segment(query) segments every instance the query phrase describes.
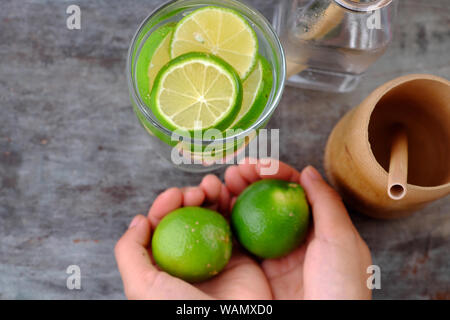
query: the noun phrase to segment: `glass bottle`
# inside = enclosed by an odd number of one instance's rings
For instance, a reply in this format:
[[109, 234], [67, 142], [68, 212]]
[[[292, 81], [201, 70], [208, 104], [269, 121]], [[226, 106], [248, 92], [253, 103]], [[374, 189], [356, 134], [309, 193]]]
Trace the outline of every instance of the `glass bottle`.
[[281, 0], [278, 4], [274, 19], [274, 26], [282, 42], [286, 55], [288, 84], [298, 87], [336, 92], [347, 92], [353, 90], [357, 85], [362, 75], [385, 51], [392, 38], [397, 1], [393, 0]]

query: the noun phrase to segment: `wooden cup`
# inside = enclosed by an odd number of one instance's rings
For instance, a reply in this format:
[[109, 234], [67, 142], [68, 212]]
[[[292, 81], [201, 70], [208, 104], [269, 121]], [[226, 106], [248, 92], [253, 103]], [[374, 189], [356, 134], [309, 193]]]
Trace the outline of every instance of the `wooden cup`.
[[[394, 79], [376, 89], [357, 107], [348, 112], [333, 129], [326, 146], [324, 164], [327, 176], [332, 184], [342, 196], [345, 202], [359, 211], [373, 217], [386, 219], [403, 217], [433, 201], [450, 194], [450, 81], [436, 76], [423, 74], [411, 74]], [[399, 125], [403, 127], [408, 137], [408, 161], [407, 194], [400, 200], [394, 200], [387, 195], [388, 174], [393, 133], [392, 128]]]

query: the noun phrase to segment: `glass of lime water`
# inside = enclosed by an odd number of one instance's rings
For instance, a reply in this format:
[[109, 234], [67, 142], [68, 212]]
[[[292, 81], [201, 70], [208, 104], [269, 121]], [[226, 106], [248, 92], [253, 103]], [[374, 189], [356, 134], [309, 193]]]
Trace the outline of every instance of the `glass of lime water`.
[[236, 0], [178, 0], [168, 2], [157, 9], [144, 20], [133, 37], [129, 50], [126, 70], [130, 96], [134, 111], [141, 124], [148, 132], [152, 149], [182, 170], [193, 172], [207, 172], [235, 162], [243, 155], [256, 156], [245, 152], [261, 130], [265, 127], [281, 98], [284, 87], [286, 63], [282, 46], [270, 23], [256, 10]]

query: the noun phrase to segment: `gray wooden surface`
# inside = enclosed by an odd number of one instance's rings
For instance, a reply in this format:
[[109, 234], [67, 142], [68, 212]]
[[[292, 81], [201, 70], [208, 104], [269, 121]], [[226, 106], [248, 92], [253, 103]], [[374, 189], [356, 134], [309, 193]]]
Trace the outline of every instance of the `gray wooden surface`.
[[[1, 0], [0, 8], [0, 299], [80, 299], [123, 299], [122, 286], [113, 255], [113, 246], [134, 214], [145, 213], [157, 194], [169, 187], [198, 184], [202, 176], [178, 172], [151, 150], [147, 142], [147, 135], [135, 118], [129, 103], [124, 69], [128, 45], [137, 26], [163, 0], [72, 0]], [[370, 70], [356, 92], [342, 95], [287, 88], [270, 126], [281, 128], [281, 159], [300, 169], [309, 163], [323, 171], [322, 160], [325, 141], [333, 126], [344, 113], [359, 102], [380, 84], [400, 75], [415, 72], [424, 72], [450, 78], [450, 6], [448, 0], [401, 0], [394, 42], [386, 53]], [[450, 299], [450, 202], [448, 198], [437, 202], [408, 218], [396, 221], [377, 221], [352, 212], [352, 218], [372, 250], [374, 261], [382, 269], [382, 289], [374, 292], [374, 297], [381, 299], [399, 298]], [[82, 31], [69, 31], [66, 27], [66, 7], [74, 2], [82, 8]], [[69, 291], [66, 287], [66, 268], [73, 264], [81, 266], [82, 290]], [[255, 0], [250, 2], [270, 18], [276, 1]]]

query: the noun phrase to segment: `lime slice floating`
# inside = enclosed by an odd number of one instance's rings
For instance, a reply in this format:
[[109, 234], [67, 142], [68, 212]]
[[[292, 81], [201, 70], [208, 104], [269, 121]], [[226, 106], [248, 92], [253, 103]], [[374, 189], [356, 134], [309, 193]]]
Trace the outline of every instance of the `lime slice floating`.
[[[150, 105], [150, 99], [151, 87], [154, 77], [150, 81], [149, 74], [149, 68], [156, 55], [161, 56], [163, 53], [162, 48], [162, 44], [167, 37], [172, 34], [175, 27], [175, 23], [169, 23], [152, 32], [143, 45], [138, 57], [136, 69], [136, 74], [138, 89], [142, 98], [146, 105]], [[170, 60], [170, 56], [167, 54], [167, 59], [166, 63]], [[160, 68], [165, 64], [162, 64], [158, 67]], [[156, 60], [152, 63], [155, 65]], [[162, 61], [159, 58], [158, 61]]]
[[233, 129], [247, 129], [257, 120], [264, 110], [270, 95], [273, 81], [272, 77], [271, 66], [264, 57], [260, 56], [254, 69], [249, 76], [243, 83], [243, 98], [241, 110], [235, 120], [231, 127]]
[[171, 130], [180, 130], [192, 132], [212, 128], [223, 130], [227, 128], [236, 117], [240, 109], [242, 100], [242, 86], [239, 76], [229, 64], [214, 55], [203, 53], [193, 52], [177, 57], [164, 66], [158, 74], [151, 95], [151, 107], [154, 114], [162, 124]]
[[149, 86], [150, 92], [153, 86], [153, 83], [158, 73], [164, 65], [170, 61], [170, 51], [169, 53], [171, 39], [173, 32], [174, 27], [167, 27], [159, 33], [162, 35], [165, 34], [157, 45], [151, 57], [150, 62], [148, 68]]
[[245, 80], [256, 64], [258, 48], [258, 42], [257, 37], [254, 31], [245, 19], [236, 11], [219, 7], [213, 7], [209, 6], [194, 11], [178, 22], [173, 35], [170, 49], [171, 57], [174, 58], [188, 52], [204, 52], [211, 53], [218, 56], [226, 61], [235, 68], [241, 78]]
[[[164, 25], [152, 32], [142, 45], [141, 50], [137, 58], [136, 72], [137, 84], [140, 95], [146, 106], [150, 107], [151, 103], [150, 98], [151, 88], [154, 78], [150, 76], [150, 65], [153, 63], [156, 73], [164, 65], [163, 60], [164, 53], [163, 49], [165, 40], [170, 43], [170, 39], [176, 24], [172, 22]], [[156, 135], [159, 139], [172, 146], [177, 144], [176, 142], [172, 142], [171, 139], [161, 134], [147, 119], [134, 102], [133, 103], [133, 108], [142, 126], [152, 135]], [[169, 49], [170, 48], [166, 47], [167, 51], [165, 56], [170, 60]]]

